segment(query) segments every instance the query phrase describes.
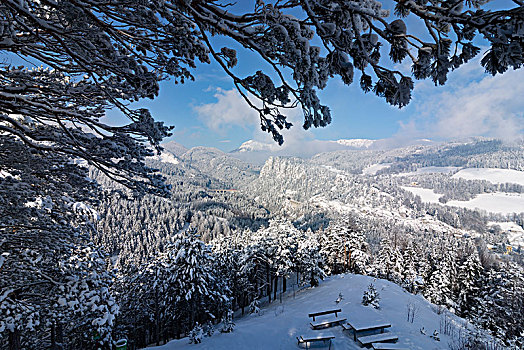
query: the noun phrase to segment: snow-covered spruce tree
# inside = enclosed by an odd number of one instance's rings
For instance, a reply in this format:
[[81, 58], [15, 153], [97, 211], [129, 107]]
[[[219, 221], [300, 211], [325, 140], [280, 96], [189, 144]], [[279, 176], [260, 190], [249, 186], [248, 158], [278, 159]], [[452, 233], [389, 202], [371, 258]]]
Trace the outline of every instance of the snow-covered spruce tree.
[[338, 220], [330, 222], [329, 226], [321, 235], [320, 241], [321, 245], [321, 254], [325, 257], [326, 269], [328, 273], [338, 273], [344, 271], [353, 271], [359, 273], [363, 272], [368, 262], [369, 258], [367, 252], [368, 248], [364, 236], [349, 217], [344, 217]]
[[203, 323], [208, 320], [214, 319], [226, 310], [230, 300], [229, 291], [222, 281], [217, 280], [213, 266], [213, 259], [210, 248], [201, 241], [193, 231], [182, 234], [176, 234], [173, 245], [167, 249], [165, 253], [160, 255], [158, 261], [167, 272], [167, 279], [163, 281], [165, 292], [166, 315], [171, 318], [177, 334], [191, 330], [196, 322]]
[[239, 242], [243, 238], [240, 233], [236, 233], [230, 236], [219, 236], [211, 242], [214, 259], [214, 270], [220, 280], [227, 284], [228, 289], [231, 291], [232, 301], [232, 305], [233, 311], [241, 307], [243, 315], [245, 311], [245, 307], [249, 305], [249, 301], [254, 297], [255, 293], [254, 284], [250, 281], [249, 274], [245, 273], [251, 269], [244, 269], [241, 263], [245, 262], [242, 255], [242, 247]]
[[254, 236], [252, 242], [243, 248], [240, 254], [240, 259], [239, 263], [241, 268], [240, 271], [242, 275], [246, 276], [253, 289], [248, 289], [246, 295], [247, 301], [248, 303], [261, 297], [264, 295], [270, 295], [271, 291], [270, 269], [269, 266], [267, 251], [268, 243], [269, 239], [260, 240], [258, 236]]
[[401, 272], [403, 268], [403, 257], [398, 247], [396, 247], [390, 239], [386, 238], [381, 240], [380, 249], [376, 255], [373, 263], [371, 267], [372, 272], [379, 277], [382, 278], [397, 282], [401, 281]]
[[473, 251], [458, 267], [458, 274], [456, 284], [456, 290], [457, 310], [460, 316], [467, 317], [476, 310], [478, 309], [478, 302], [480, 291], [481, 276], [483, 275], [483, 268], [480, 262], [477, 251]]
[[428, 276], [423, 294], [430, 302], [450, 308], [453, 312], [456, 308], [456, 304], [453, 298], [453, 286], [455, 285], [456, 271], [456, 266], [455, 257], [451, 245], [446, 245], [432, 252], [432, 271]]
[[[79, 347], [96, 346], [92, 338], [96, 334], [101, 342], [110, 342], [114, 316], [118, 309], [109, 291], [112, 277], [106, 270], [105, 257], [88, 241], [92, 230], [93, 211], [88, 207], [96, 201], [97, 187], [87, 176], [87, 170], [72, 163], [68, 158], [51, 152], [28, 149], [22, 141], [12, 135], [0, 134], [0, 292], [0, 343], [3, 348], [8, 338], [12, 349], [48, 347], [52, 328], [56, 331], [56, 340], [63, 339], [69, 345], [75, 344]], [[30, 128], [23, 120], [19, 124]]]
[[407, 246], [402, 252], [402, 258], [403, 264], [401, 272], [402, 286], [406, 288], [411, 293], [415, 293], [416, 289], [416, 280], [418, 276], [417, 268], [416, 264], [420, 258], [417, 256], [416, 249], [412, 241], [409, 241]]
[[311, 286], [318, 286], [319, 280], [325, 278], [325, 273], [322, 268], [323, 264], [323, 258], [320, 252], [320, 246], [317, 234], [308, 229], [304, 235], [298, 239], [298, 249], [294, 258], [296, 262], [295, 263], [298, 280], [302, 275], [302, 284], [308, 284]]
[[477, 308], [473, 309], [471, 317], [473, 321], [477, 323], [505, 342], [508, 347], [512, 346], [518, 349], [524, 346], [522, 335], [524, 331], [524, 317], [522, 311], [524, 304], [524, 277], [521, 271], [516, 264], [508, 261], [505, 264], [485, 270], [481, 279], [478, 304]]
[[370, 305], [376, 309], [380, 309], [379, 301], [380, 303], [380, 296], [372, 282], [370, 284], [365, 292], [364, 290], [364, 292], [362, 300], [362, 304], [366, 306]]
[[271, 265], [274, 271], [275, 279], [274, 297], [276, 301], [276, 294], [279, 277], [282, 281], [282, 292], [286, 292], [287, 288], [287, 280], [292, 272], [296, 270], [296, 262], [294, 258], [296, 256], [298, 248], [298, 239], [300, 232], [288, 221], [275, 221], [270, 221], [270, 224], [267, 230], [271, 230], [275, 238], [275, 250]]
[[[295, 101], [304, 111], [304, 128], [324, 126], [331, 122], [330, 109], [319, 101], [317, 91], [324, 88], [331, 77], [338, 76], [348, 86], [356, 78], [364, 92], [372, 91], [392, 105], [402, 107], [410, 101], [413, 84], [411, 70], [415, 79], [430, 78], [436, 84], [444, 84], [450, 71], [460, 66], [478, 54], [481, 49], [472, 42], [477, 36], [484, 37], [489, 48], [481, 62], [490, 74], [504, 73], [508, 68], [520, 68], [523, 61], [523, 10], [521, 1], [497, 11], [482, 10], [485, 0], [448, 2], [394, 0], [394, 16], [376, 0], [353, 2], [338, 0], [257, 1], [251, 6], [231, 6], [225, 1], [190, 1], [92, 0], [88, 4], [71, 1], [54, 2], [31, 0], [18, 1], [6, 0], [1, 3], [0, 50], [38, 64], [42, 63], [45, 68], [27, 70], [2, 62], [0, 67], [2, 99], [0, 103], [2, 130], [22, 138], [27, 144], [42, 147], [41, 141], [48, 141], [46, 148], [81, 156], [115, 176], [130, 180], [125, 174], [149, 173], [140, 163], [145, 151], [130, 135], [142, 137], [157, 145], [167, 129], [154, 122], [146, 110], [128, 110], [126, 102], [157, 96], [160, 80], [171, 77], [178, 83], [192, 78], [191, 71], [198, 61], [209, 63], [213, 58], [232, 79], [235, 86], [248, 103], [259, 112], [261, 124], [279, 143], [283, 140], [278, 130], [292, 126], [278, 108]], [[270, 70], [267, 74], [255, 67], [253, 75], [238, 77], [233, 70], [239, 59], [234, 49], [220, 46], [214, 39], [215, 35], [225, 36], [237, 42], [240, 46], [257, 54]], [[101, 121], [105, 107], [115, 106], [131, 119], [131, 125], [114, 128]], [[56, 132], [40, 133], [21, 128], [11, 116], [17, 113], [33, 118], [38, 124], [56, 124]], [[419, 37], [410, 32], [401, 17], [409, 16], [421, 22], [428, 33]], [[89, 138], [87, 128], [106, 142]], [[250, 96], [262, 99], [263, 105], [251, 103]], [[407, 72], [400, 72], [396, 67], [411, 66]], [[156, 179], [145, 176], [149, 183], [157, 186]], [[125, 158], [107, 156], [116, 152]], [[407, 64], [393, 66], [390, 62]], [[381, 61], [384, 54], [390, 57]]]
[[227, 287], [227, 281], [221, 281], [218, 273], [215, 269], [214, 260], [210, 248], [201, 241], [193, 230], [183, 233], [176, 234], [173, 238], [173, 243], [137, 271], [124, 275], [119, 288], [123, 315], [119, 320], [122, 332], [126, 332], [126, 337], [133, 340], [137, 346], [145, 346], [152, 341], [156, 343], [186, 334], [198, 324], [202, 325], [209, 321], [216, 322], [230, 307], [230, 291]]

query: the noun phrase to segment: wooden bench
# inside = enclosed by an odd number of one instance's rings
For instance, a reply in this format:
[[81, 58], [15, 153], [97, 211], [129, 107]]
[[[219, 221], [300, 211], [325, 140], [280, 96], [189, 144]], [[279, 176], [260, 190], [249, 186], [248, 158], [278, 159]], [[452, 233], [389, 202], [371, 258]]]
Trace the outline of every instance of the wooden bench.
[[391, 324], [389, 323], [379, 321], [373, 322], [362, 322], [352, 321], [347, 323], [347, 325], [342, 325], [344, 330], [353, 330], [354, 340], [356, 341], [358, 331], [359, 332], [368, 332], [378, 330], [383, 334], [385, 329], [391, 327]]
[[366, 336], [358, 337], [357, 339], [359, 343], [363, 346], [370, 345], [373, 343], [390, 342], [395, 342], [398, 340], [398, 336], [394, 334], [390, 333], [380, 333], [382, 334], [377, 334]]
[[315, 321], [315, 317], [325, 315], [334, 313], [336, 318], [339, 315], [337, 314], [341, 312], [341, 309], [332, 309], [334, 310], [330, 310], [318, 312], [308, 314], [308, 317], [312, 317], [313, 319], [313, 321]]
[[319, 332], [321, 333], [316, 333], [314, 334], [297, 337], [297, 345], [300, 345], [301, 343], [305, 343], [306, 349], [309, 349], [309, 344], [312, 342], [321, 342], [319, 341], [325, 342], [329, 341], [329, 350], [331, 347], [331, 341], [336, 337], [331, 333], [325, 333]]
[[346, 318], [341, 318], [343, 319], [338, 319], [326, 320], [316, 324], [310, 323], [312, 329], [316, 330], [320, 329], [327, 328], [340, 324], [346, 321]]
[[372, 348], [375, 350], [409, 350], [409, 349], [398, 344], [390, 343], [372, 343]]

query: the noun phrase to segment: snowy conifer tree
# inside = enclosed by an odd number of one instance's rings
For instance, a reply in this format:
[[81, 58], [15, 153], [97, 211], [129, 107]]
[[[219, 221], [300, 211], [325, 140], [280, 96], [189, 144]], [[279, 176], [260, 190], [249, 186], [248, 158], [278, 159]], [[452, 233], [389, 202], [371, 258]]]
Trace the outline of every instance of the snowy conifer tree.
[[101, 341], [106, 343], [110, 341], [114, 318], [118, 308], [109, 290], [112, 277], [106, 270], [105, 256], [88, 241], [97, 215], [89, 206], [96, 202], [97, 186], [86, 177], [86, 169], [73, 164], [70, 159], [50, 152], [31, 151], [20, 141], [14, 137], [0, 134], [0, 199], [0, 238], [1, 242], [0, 275], [0, 326], [1, 342], [9, 337], [15, 350], [17, 344], [27, 348], [47, 346], [42, 342], [50, 333], [55, 324], [70, 336], [69, 342], [78, 344], [91, 339], [92, 334], [98, 333]]
[[457, 306], [461, 316], [467, 317], [469, 312], [477, 309], [479, 307], [475, 304], [478, 302], [482, 272], [483, 268], [478, 257], [478, 254], [474, 250], [459, 267], [456, 286], [457, 286]]
[[374, 285], [371, 283], [368, 287], [368, 289], [364, 292], [362, 300], [362, 304], [366, 306], [370, 305], [376, 309], [380, 309], [379, 301], [380, 303], [380, 297]]
[[297, 272], [298, 273], [303, 276], [302, 283], [309, 284], [312, 286], [318, 285], [318, 280], [324, 278], [325, 274], [322, 268], [323, 263], [323, 259], [320, 253], [320, 246], [318, 240], [317, 235], [308, 230], [302, 238], [299, 238], [298, 245], [298, 250], [295, 257]]

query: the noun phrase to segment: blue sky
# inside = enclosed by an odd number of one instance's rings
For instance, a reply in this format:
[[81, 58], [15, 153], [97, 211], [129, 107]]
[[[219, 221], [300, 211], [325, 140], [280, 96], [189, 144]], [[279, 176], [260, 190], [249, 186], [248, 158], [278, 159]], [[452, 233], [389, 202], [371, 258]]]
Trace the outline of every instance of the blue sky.
[[[329, 105], [332, 111], [333, 121], [328, 127], [306, 131], [302, 130], [301, 111], [292, 111], [290, 117], [295, 124], [291, 131], [284, 134], [286, 148], [290, 145], [299, 146], [315, 140], [332, 140], [354, 138], [410, 140], [420, 138], [440, 140], [461, 138], [471, 136], [490, 136], [512, 139], [522, 136], [524, 129], [524, 74], [522, 70], [508, 72], [502, 76], [492, 77], [486, 74], [478, 62], [481, 55], [477, 59], [450, 74], [449, 82], [445, 86], [435, 87], [431, 81], [418, 81], [410, 105], [400, 110], [372, 94], [363, 94], [358, 85], [359, 74], [355, 76], [356, 83], [346, 86], [334, 78], [320, 95], [323, 103]], [[152, 101], [144, 101], [139, 105], [149, 107], [156, 119], [175, 126], [174, 135], [168, 140], [174, 140], [188, 147], [201, 145], [216, 147], [225, 151], [234, 149], [247, 140], [253, 139], [263, 142], [271, 142], [270, 136], [259, 129], [257, 115], [247, 107], [235, 91], [230, 80], [217, 64], [200, 64], [194, 72], [196, 80], [182, 85], [167, 81], [162, 83], [159, 97]], [[240, 76], [251, 74], [263, 67], [253, 54], [239, 50], [239, 64], [235, 71]], [[409, 32], [419, 32], [418, 23], [408, 23]], [[403, 72], [409, 72], [409, 66], [404, 66]]]

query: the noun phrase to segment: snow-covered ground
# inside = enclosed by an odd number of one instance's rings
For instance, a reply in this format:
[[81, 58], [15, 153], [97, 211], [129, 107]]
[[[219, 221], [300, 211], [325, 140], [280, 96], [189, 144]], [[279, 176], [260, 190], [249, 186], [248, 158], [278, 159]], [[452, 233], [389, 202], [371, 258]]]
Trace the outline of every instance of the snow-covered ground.
[[470, 209], [476, 209], [485, 210], [489, 212], [505, 214], [518, 213], [524, 212], [524, 194], [496, 192], [498, 193], [487, 193], [481, 194], [468, 201], [461, 201], [453, 200], [446, 203], [445, 205], [462, 207]]
[[378, 164], [374, 164], [367, 167], [362, 170], [362, 173], [365, 175], [374, 175], [379, 171], [383, 169], [388, 168], [390, 167], [392, 163], [382, 163]]
[[468, 180], [485, 180], [495, 184], [502, 183], [512, 183], [519, 184], [524, 186], [524, 171], [520, 171], [509, 169], [481, 168], [467, 168], [461, 170], [452, 176], [452, 178], [462, 178]]
[[488, 226], [498, 225], [507, 235], [509, 241], [512, 246], [520, 246], [524, 247], [524, 229], [520, 226], [513, 222], [488, 222]]
[[443, 195], [435, 193], [432, 189], [429, 189], [418, 187], [401, 186], [401, 188], [414, 194], [419, 196], [423, 202], [436, 203], [440, 203], [439, 198]]
[[[462, 207], [464, 208], [485, 210], [489, 212], [505, 214], [518, 213], [524, 212], [524, 194], [508, 193], [496, 192], [498, 193], [486, 193], [477, 195], [476, 197], [468, 201], [449, 200], [445, 205], [452, 206]], [[439, 203], [438, 199], [443, 195], [435, 193], [432, 189], [428, 189], [417, 187], [401, 186], [401, 188], [419, 196], [423, 202], [435, 203]]]
[[[429, 337], [435, 330], [440, 331], [440, 322], [446, 318], [458, 328], [466, 325], [465, 321], [447, 312], [440, 315], [436, 313], [437, 308], [419, 295], [413, 295], [404, 291], [401, 287], [389, 281], [377, 280], [367, 276], [347, 274], [335, 276], [324, 282], [318, 287], [297, 292], [295, 297], [291, 294], [281, 303], [276, 302], [262, 309], [262, 315], [251, 315], [235, 320], [236, 326], [232, 333], [224, 334], [217, 332], [212, 336], [203, 339], [202, 343], [197, 345], [189, 344], [188, 338], [172, 341], [163, 346], [147, 348], [156, 350], [195, 349], [231, 350], [236, 349], [298, 349], [296, 337], [321, 332], [332, 332], [335, 336], [331, 349], [363, 349], [354, 341], [352, 336], [337, 326], [324, 331], [312, 331], [309, 325], [308, 313], [340, 308], [342, 312], [339, 317], [360, 321], [382, 321], [391, 323], [390, 332], [394, 332], [399, 338], [398, 344], [413, 350], [448, 349], [451, 338], [441, 333], [439, 342]], [[363, 306], [361, 302], [363, 293], [373, 281], [380, 296], [380, 309], [377, 310], [369, 306]], [[407, 311], [410, 304], [414, 306], [416, 311], [413, 323], [407, 322]], [[338, 305], [334, 302], [338, 297], [341, 292], [344, 298]], [[423, 326], [427, 334], [422, 334], [420, 330]]]

